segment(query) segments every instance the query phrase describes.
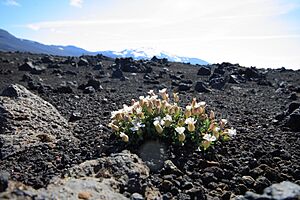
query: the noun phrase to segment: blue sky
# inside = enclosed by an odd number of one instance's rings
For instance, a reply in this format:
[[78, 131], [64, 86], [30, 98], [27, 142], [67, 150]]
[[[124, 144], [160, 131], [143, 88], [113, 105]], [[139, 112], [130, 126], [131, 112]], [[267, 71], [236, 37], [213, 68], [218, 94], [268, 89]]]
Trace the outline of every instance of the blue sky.
[[33, 40], [47, 44], [74, 45], [93, 51], [102, 50], [119, 50], [130, 48], [150, 47], [167, 51], [178, 55], [196, 57], [206, 60], [212, 63], [226, 61], [234, 63], [239, 63], [246, 66], [269, 67], [277, 67], [300, 68], [300, 0], [202, 0], [0, 0], [0, 28], [7, 30], [18, 37]]

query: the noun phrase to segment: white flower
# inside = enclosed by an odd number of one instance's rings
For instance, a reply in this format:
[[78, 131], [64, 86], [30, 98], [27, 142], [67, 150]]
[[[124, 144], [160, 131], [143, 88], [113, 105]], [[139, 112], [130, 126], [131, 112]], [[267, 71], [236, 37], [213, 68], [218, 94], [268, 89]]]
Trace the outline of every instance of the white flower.
[[236, 133], [236, 129], [232, 128], [230, 129], [228, 129], [228, 134], [231, 138], [232, 137], [236, 136], [237, 132]]
[[204, 140], [211, 142], [216, 141], [216, 137], [209, 134], [205, 134], [203, 137]]
[[196, 103], [194, 107], [197, 108], [201, 107], [205, 107], [206, 103], [207, 102], [201, 101], [203, 102]]
[[172, 121], [173, 121], [172, 118], [173, 117], [167, 114], [163, 119], [164, 123], [165, 126], [168, 127], [170, 126]]
[[153, 122], [154, 127], [155, 126], [156, 126], [160, 124], [160, 121], [156, 120]]
[[132, 106], [134, 108], [139, 107], [140, 106], [138, 101], [136, 102], [134, 102]]
[[185, 120], [185, 124], [189, 125], [188, 126], [188, 130], [191, 132], [195, 131], [195, 124], [197, 120], [193, 119], [195, 118], [190, 117]]
[[192, 106], [188, 105], [187, 107], [186, 105], [186, 110], [190, 111], [192, 108]]
[[154, 96], [155, 94], [153, 90], [151, 90], [147, 93], [151, 96]]
[[168, 88], [163, 88], [165, 89], [159, 90], [159, 93], [164, 94], [162, 93], [166, 93], [167, 89]]
[[146, 98], [143, 96], [139, 96], [139, 100], [142, 100]]
[[184, 133], [185, 129], [185, 127], [177, 127], [176, 126], [175, 131], [180, 134]]
[[133, 127], [130, 128], [131, 131], [138, 131], [141, 127], [145, 127], [145, 124], [143, 124], [138, 120], [134, 120], [133, 122], [132, 120]]
[[158, 97], [158, 96], [154, 94], [154, 95], [151, 96], [149, 100], [152, 101], [156, 100]]
[[185, 120], [185, 124], [195, 124], [197, 120], [193, 119], [195, 118], [190, 117]]
[[163, 119], [163, 120], [168, 121], [172, 121], [172, 116], [171, 116], [167, 114]]
[[123, 112], [119, 110], [117, 111], [112, 111], [111, 114], [111, 119], [115, 118], [117, 114], [121, 113]]
[[223, 128], [224, 128], [228, 121], [225, 119], [221, 119], [220, 123], [220, 127]]
[[137, 107], [136, 110], [136, 112], [138, 115], [142, 113], [142, 107]]
[[227, 124], [228, 120], [227, 122], [227, 119], [221, 119], [221, 122], [225, 124]]
[[[154, 122], [163, 126], [165, 123], [164, 119], [163, 119], [159, 116], [154, 118]], [[156, 121], [158, 122], [155, 122]]]
[[132, 106], [128, 106], [125, 104], [123, 104], [123, 109], [124, 113], [128, 114], [131, 113], [132, 113], [132, 109], [133, 107]]

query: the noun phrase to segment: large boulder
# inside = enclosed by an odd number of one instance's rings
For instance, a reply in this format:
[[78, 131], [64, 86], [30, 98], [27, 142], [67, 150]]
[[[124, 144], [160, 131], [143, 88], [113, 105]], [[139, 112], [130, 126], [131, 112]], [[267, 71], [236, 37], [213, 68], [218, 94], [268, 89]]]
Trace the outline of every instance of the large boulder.
[[42, 66], [38, 66], [33, 64], [33, 63], [29, 61], [27, 62], [26, 62], [23, 64], [19, 66], [19, 70], [22, 71], [28, 71], [33, 74], [40, 74], [46, 70], [46, 68]]
[[70, 169], [66, 172], [66, 176], [75, 178], [84, 177], [88, 175], [90, 176], [92, 175], [99, 178], [112, 178], [116, 180], [119, 185], [126, 186], [131, 179], [135, 179], [137, 181], [141, 181], [145, 179], [149, 176], [150, 169], [144, 163], [136, 154], [131, 154], [129, 151], [125, 150], [120, 153], [116, 153], [111, 155], [107, 157], [100, 158], [96, 160], [87, 161], [81, 164]]
[[247, 192], [245, 195], [245, 196], [238, 197], [237, 200], [299, 200], [300, 198], [300, 186], [294, 183], [287, 181], [285, 181], [278, 184], [274, 184], [269, 187], [265, 188], [263, 194], [258, 194], [251, 192]]
[[114, 180], [105, 179], [101, 181], [98, 178], [88, 177], [76, 179], [74, 178], [63, 179], [59, 179], [50, 185], [45, 189], [44, 188], [37, 190], [31, 187], [22, 184], [18, 182], [10, 182], [8, 189], [4, 192], [0, 194], [0, 199], [30, 200], [35, 199], [83, 199], [94, 200], [98, 199], [117, 200], [123, 200], [128, 199], [121, 194], [115, 191], [114, 187]]
[[292, 129], [290, 130], [296, 131], [300, 131], [300, 107], [296, 109], [287, 117], [285, 124], [288, 127]]
[[201, 66], [198, 71], [197, 74], [198, 75], [205, 76], [209, 76], [211, 73], [211, 69], [210, 69], [206, 67]]
[[275, 122], [281, 124], [281, 125], [289, 128], [293, 131], [300, 131], [300, 102], [294, 102], [290, 103], [287, 109], [283, 112], [275, 116]]
[[47, 187], [37, 190], [19, 183], [17, 183], [10, 181], [7, 187], [3, 193], [0, 193], [0, 199], [4, 198], [11, 199], [71, 199], [105, 199], [109, 200], [128, 199], [120, 193], [125, 191], [132, 194], [137, 193], [143, 194], [147, 197], [147, 188], [142, 189], [142, 182], [144, 182], [149, 175], [149, 169], [136, 154], [132, 154], [126, 150], [120, 153], [116, 153], [109, 156], [93, 160], [86, 161], [65, 171], [61, 178], [55, 177]]
[[202, 93], [206, 93], [211, 92], [211, 90], [207, 88], [206, 84], [205, 83], [201, 81], [197, 81], [195, 85], [195, 91]]
[[88, 60], [84, 58], [80, 58], [80, 59], [77, 64], [79, 65], [77, 66], [88, 66], [89, 64]]
[[5, 89], [0, 97], [0, 158], [3, 158], [7, 156], [23, 150], [28, 147], [40, 144], [46, 142], [51, 142], [55, 143], [59, 139], [67, 138], [75, 140], [71, 133], [70, 133], [67, 121], [58, 111], [55, 107], [43, 99], [27, 90], [24, 86], [14, 84]]

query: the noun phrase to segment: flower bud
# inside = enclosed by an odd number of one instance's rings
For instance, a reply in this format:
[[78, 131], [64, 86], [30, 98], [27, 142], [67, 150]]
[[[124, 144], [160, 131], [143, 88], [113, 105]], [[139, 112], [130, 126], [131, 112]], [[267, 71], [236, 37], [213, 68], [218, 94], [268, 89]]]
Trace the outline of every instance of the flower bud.
[[186, 110], [185, 113], [185, 117], [187, 118], [191, 116], [192, 115], [191, 110]]
[[189, 124], [188, 125], [188, 130], [191, 132], [195, 131], [195, 125], [191, 123]]
[[158, 107], [161, 107], [161, 101], [159, 99], [155, 101], [155, 105]]
[[124, 117], [124, 113], [120, 113], [116, 114], [115, 118], [117, 119], [115, 120], [121, 121]]
[[195, 106], [197, 102], [196, 103], [196, 98], [193, 98], [192, 102], [191, 106], [192, 104], [192, 107], [196, 107]]
[[116, 125], [112, 123], [111, 122], [108, 126], [114, 130], [115, 131], [119, 131], [119, 127]]
[[180, 143], [184, 142], [186, 137], [184, 133], [180, 133], [179, 135], [178, 133], [178, 138], [179, 142], [182, 142]]
[[128, 142], [129, 140], [128, 134], [127, 136], [125, 133], [121, 132], [120, 135], [121, 139], [125, 142]]
[[174, 106], [175, 113], [178, 113], [180, 111], [180, 107], [178, 106]]
[[161, 102], [161, 109], [164, 109], [166, 106], [167, 102], [168, 101], [164, 100], [162, 101]]
[[159, 122], [160, 121], [154, 121], [153, 123], [157, 132], [160, 134], [163, 132], [163, 129]]
[[203, 114], [204, 112], [205, 114], [205, 108], [203, 107], [199, 107], [199, 115]]
[[173, 93], [174, 100], [176, 103], [179, 102], [179, 97], [178, 93]]
[[215, 118], [215, 114], [212, 110], [210, 113], [210, 118], [209, 116], [210, 120], [216, 119]]

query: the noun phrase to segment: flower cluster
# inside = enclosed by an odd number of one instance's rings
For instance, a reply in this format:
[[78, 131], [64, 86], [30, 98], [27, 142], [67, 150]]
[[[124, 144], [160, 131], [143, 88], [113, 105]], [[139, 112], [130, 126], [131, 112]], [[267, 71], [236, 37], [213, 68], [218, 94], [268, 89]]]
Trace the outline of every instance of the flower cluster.
[[112, 112], [110, 127], [114, 130], [115, 134], [125, 142], [129, 142], [136, 143], [151, 138], [153, 139], [158, 138], [180, 145], [191, 144], [200, 149], [206, 150], [208, 148], [219, 140], [226, 141], [236, 135], [236, 130], [232, 128], [230, 129], [226, 128], [227, 123], [227, 119], [216, 120], [214, 111], [206, 112], [206, 102], [197, 102], [195, 97], [190, 104], [185, 107], [179, 107], [179, 97], [178, 93], [173, 93], [172, 101], [166, 89], [159, 90], [159, 91], [159, 95], [156, 95], [153, 90], [149, 90], [147, 97], [140, 96], [138, 101], [132, 99], [132, 106], [123, 105], [123, 108], [117, 111]]

